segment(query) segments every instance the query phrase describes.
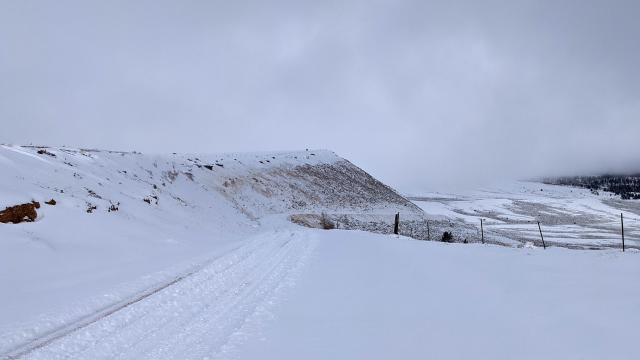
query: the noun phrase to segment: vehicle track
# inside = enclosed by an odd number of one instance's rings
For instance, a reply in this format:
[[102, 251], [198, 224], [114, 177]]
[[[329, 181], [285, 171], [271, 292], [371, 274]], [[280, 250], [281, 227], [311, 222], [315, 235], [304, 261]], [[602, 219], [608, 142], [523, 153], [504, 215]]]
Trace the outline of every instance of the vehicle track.
[[216, 358], [227, 352], [231, 340], [254, 313], [267, 307], [276, 290], [293, 279], [315, 243], [307, 234], [288, 231], [279, 231], [259, 236], [198, 268], [180, 276], [169, 282], [86, 318], [38, 338], [4, 355], [4, 359], [113, 359]]

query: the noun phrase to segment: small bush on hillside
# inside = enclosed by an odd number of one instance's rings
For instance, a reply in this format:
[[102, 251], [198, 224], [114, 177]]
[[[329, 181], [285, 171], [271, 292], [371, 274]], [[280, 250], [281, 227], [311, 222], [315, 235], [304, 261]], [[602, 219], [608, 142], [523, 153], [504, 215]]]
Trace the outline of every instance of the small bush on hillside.
[[52, 157], [56, 157], [56, 155], [50, 152], [45, 149], [41, 149], [37, 151], [38, 154], [42, 154], [47, 155]]
[[320, 223], [321, 227], [326, 230], [334, 229], [336, 227], [335, 226], [332, 220], [324, 213], [321, 214]]
[[445, 231], [442, 236], [442, 237], [441, 241], [444, 242], [452, 243], [453, 241], [453, 237], [452, 233]]
[[110, 207], [108, 208], [108, 212], [114, 212], [119, 210], [119, 207], [120, 203], [118, 202], [115, 204], [111, 203]]

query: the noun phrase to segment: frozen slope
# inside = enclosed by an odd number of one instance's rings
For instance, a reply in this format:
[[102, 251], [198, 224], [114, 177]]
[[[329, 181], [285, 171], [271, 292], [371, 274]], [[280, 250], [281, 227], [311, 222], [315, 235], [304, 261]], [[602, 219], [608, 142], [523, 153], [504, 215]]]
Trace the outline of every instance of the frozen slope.
[[[289, 215], [301, 213], [322, 213], [391, 214], [397, 211], [423, 213], [417, 207], [346, 160], [329, 151], [201, 155], [190, 154], [146, 155], [140, 153], [40, 147], [0, 146], [0, 208], [36, 200], [42, 204], [34, 223], [0, 224], [0, 287], [3, 295], [0, 299], [0, 352], [37, 338], [129, 299], [162, 287], [199, 268], [210, 259], [245, 243], [249, 237], [289, 225]], [[57, 202], [52, 206], [43, 203], [51, 199]]]

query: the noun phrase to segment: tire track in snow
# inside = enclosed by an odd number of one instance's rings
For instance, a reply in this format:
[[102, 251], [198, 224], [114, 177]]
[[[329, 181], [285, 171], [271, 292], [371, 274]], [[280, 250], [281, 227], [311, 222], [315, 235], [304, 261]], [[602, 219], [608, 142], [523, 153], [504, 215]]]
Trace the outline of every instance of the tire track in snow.
[[[213, 358], [221, 357], [226, 352], [225, 347], [231, 339], [257, 310], [266, 306], [269, 298], [291, 274], [304, 256], [304, 247], [293, 241], [305, 241], [289, 239], [285, 247], [275, 255], [273, 259], [259, 268], [255, 274], [259, 277], [251, 277], [242, 283], [234, 296], [202, 312], [195, 321], [189, 323], [175, 343], [180, 346], [170, 346], [163, 349], [157, 348], [151, 354], [150, 358], [169, 359], [179, 358], [186, 359], [202, 359], [204, 354], [211, 354], [207, 357]], [[216, 327], [209, 327], [212, 322], [217, 323]]]
[[[114, 338], [121, 338], [131, 334], [126, 333], [132, 326], [138, 322], [144, 323], [136, 327], [147, 325], [145, 332], [153, 332], [160, 328], [162, 324], [154, 323], [153, 315], [156, 315], [158, 308], [151, 309], [148, 305], [145, 309], [149, 311], [135, 311], [133, 314], [127, 313], [125, 321], [113, 326], [105, 327], [101, 327], [96, 330], [101, 332], [92, 334], [90, 339], [85, 339], [84, 343], [79, 343], [75, 344], [74, 354], [79, 356], [81, 352], [96, 346], [96, 342], [92, 339], [104, 339], [103, 344], [109, 342]], [[202, 270], [206, 269], [207, 276], [199, 281], [193, 288], [188, 289], [191, 293], [196, 292], [211, 279], [218, 276], [224, 278], [226, 272], [255, 253], [257, 246], [257, 242], [253, 242], [241, 248], [229, 253]], [[187, 297], [190, 294], [180, 294]], [[144, 321], [150, 319], [149, 321]]]
[[[153, 311], [144, 312], [136, 321], [131, 322], [131, 314], [127, 314], [125, 322], [114, 330], [110, 329], [110, 334], [101, 334], [93, 335], [93, 338], [106, 339], [99, 344], [89, 344], [85, 348], [94, 353], [111, 353], [107, 358], [118, 358], [123, 354], [120, 350], [115, 352], [110, 349], [118, 349], [118, 343], [128, 343], [129, 353], [146, 345], [147, 352], [158, 345], [153, 340], [175, 336], [175, 330], [167, 335], [167, 329], [172, 329], [183, 324], [188, 324], [193, 318], [193, 304], [199, 303], [206, 307], [214, 300], [209, 298], [203, 299], [203, 289], [213, 290], [211, 281], [216, 278], [217, 282], [215, 286], [216, 293], [214, 297], [218, 298], [233, 290], [233, 284], [229, 281], [237, 271], [237, 269], [249, 266], [250, 271], [257, 260], [270, 257], [270, 247], [260, 246], [262, 242], [254, 242], [242, 250], [230, 255], [231, 259], [218, 262], [212, 267], [208, 268], [202, 272], [208, 276], [202, 279], [194, 279], [195, 283], [183, 289], [172, 289], [172, 295], [174, 299], [187, 299], [189, 303], [187, 307], [184, 307], [184, 301], [176, 301], [163, 302], [161, 298], [153, 299], [154, 305], [145, 307]], [[141, 355], [128, 358], [138, 358], [146, 352], [140, 350]], [[174, 316], [157, 316], [161, 314], [173, 314]], [[218, 271], [217, 267], [223, 267], [223, 271]], [[102, 328], [97, 331], [103, 331], [106, 329]], [[95, 354], [90, 358], [96, 358]], [[246, 250], [247, 254], [243, 254]], [[83, 356], [79, 358], [87, 358]]]
[[[35, 350], [43, 347], [53, 342], [117, 312], [161, 291], [166, 288], [179, 282], [201, 270], [214, 261], [224, 256], [225, 254], [217, 256], [201, 265], [197, 266], [167, 282], [159, 284], [136, 294], [124, 300], [103, 307], [93, 312], [80, 317], [76, 320], [67, 324], [45, 332], [26, 342], [14, 347], [2, 355], [2, 359], [19, 359]], [[233, 248], [228, 252], [233, 252], [242, 247], [242, 245]]]
[[152, 293], [80, 327], [71, 330], [27, 351], [23, 351], [10, 358], [51, 359], [152, 359], [175, 358], [187, 359], [225, 356], [228, 351], [230, 341], [251, 315], [267, 307], [269, 298], [302, 267], [302, 259], [312, 250], [314, 241], [303, 232], [277, 232], [263, 235], [213, 261], [201, 269], [172, 282]]

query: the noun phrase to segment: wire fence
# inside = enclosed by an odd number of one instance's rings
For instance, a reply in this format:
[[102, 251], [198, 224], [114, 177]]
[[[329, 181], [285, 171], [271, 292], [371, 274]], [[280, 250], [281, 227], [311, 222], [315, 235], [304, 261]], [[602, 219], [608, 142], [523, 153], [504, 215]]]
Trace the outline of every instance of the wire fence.
[[[554, 218], [546, 215], [534, 220], [515, 222], [507, 225], [518, 224], [516, 229], [507, 229], [500, 226], [505, 224], [489, 221], [479, 216], [477, 225], [451, 219], [430, 219], [426, 218], [418, 219], [410, 217], [405, 219], [400, 213], [390, 216], [386, 219], [364, 220], [350, 214], [331, 216], [337, 229], [360, 230], [384, 234], [396, 234], [420, 240], [437, 241], [452, 243], [476, 243], [502, 245], [524, 245], [528, 244], [545, 249], [550, 246], [577, 249], [597, 249], [616, 248], [625, 251], [631, 248], [640, 249], [638, 242], [630, 237], [631, 233], [626, 232], [625, 224], [634, 223], [633, 230], [637, 230], [640, 221], [636, 218], [620, 213], [619, 223], [616, 230], [613, 224], [590, 223], [559, 221], [548, 221]], [[580, 231], [574, 229], [572, 236], [566, 236], [567, 230], [563, 226], [580, 227]], [[593, 235], [596, 231], [600, 235]]]

